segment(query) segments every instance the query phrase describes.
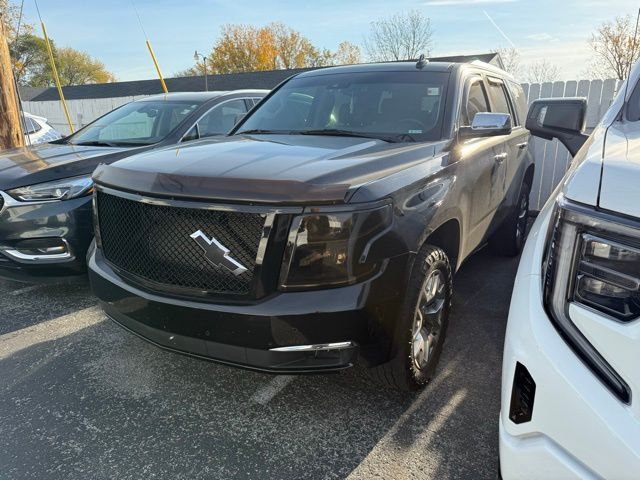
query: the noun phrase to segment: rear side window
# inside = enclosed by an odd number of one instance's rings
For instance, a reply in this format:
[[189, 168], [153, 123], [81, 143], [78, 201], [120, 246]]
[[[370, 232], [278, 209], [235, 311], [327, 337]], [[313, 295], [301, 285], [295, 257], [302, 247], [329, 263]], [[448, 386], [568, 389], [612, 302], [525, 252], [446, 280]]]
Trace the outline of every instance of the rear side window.
[[32, 119], [28, 117], [25, 117], [25, 121], [27, 130], [26, 134], [32, 134], [38, 132], [42, 128], [39, 123]]
[[528, 108], [528, 103], [523, 89], [521, 85], [512, 81], [508, 82], [509, 87], [515, 106], [520, 125], [522, 124], [527, 116]]
[[478, 113], [490, 111], [488, 104], [487, 95], [482, 80], [477, 79], [470, 86], [466, 104], [462, 111], [461, 120], [462, 125], [467, 126], [471, 125], [476, 114]]
[[[501, 113], [512, 114], [504, 85], [501, 81], [491, 80], [489, 82], [489, 93], [491, 98], [492, 106], [492, 112]], [[513, 122], [517, 121], [514, 117]]]
[[243, 99], [235, 99], [223, 103], [215, 107], [202, 117], [198, 123], [199, 131], [199, 137], [201, 138], [218, 135], [226, 134], [235, 124], [240, 115], [247, 112], [246, 104]]

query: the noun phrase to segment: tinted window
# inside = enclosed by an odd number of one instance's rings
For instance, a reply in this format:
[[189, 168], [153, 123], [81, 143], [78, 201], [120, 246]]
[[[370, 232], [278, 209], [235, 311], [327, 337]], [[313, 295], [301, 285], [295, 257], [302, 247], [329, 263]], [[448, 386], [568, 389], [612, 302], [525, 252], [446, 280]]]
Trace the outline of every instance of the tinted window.
[[523, 124], [526, 118], [528, 110], [528, 103], [522, 86], [515, 82], [509, 81], [509, 87], [517, 112], [518, 120], [518, 124]]
[[247, 112], [245, 101], [242, 99], [234, 99], [221, 104], [215, 107], [206, 114], [202, 118], [198, 123], [199, 133], [200, 138], [210, 136], [226, 134], [233, 128], [239, 115]]
[[199, 106], [201, 102], [175, 101], [151, 101], [133, 102], [113, 111], [85, 127], [70, 138], [70, 143], [77, 144], [99, 142], [128, 145], [147, 145], [161, 141], [171, 132], [191, 113]]
[[492, 111], [498, 113], [502, 113], [511, 114], [511, 111], [504, 84], [501, 82], [489, 80], [489, 92], [491, 99], [492, 107]]
[[486, 112], [490, 111], [488, 104], [486, 93], [483, 82], [480, 80], [476, 80], [470, 86], [468, 95], [466, 105], [462, 113], [462, 125], [469, 126], [472, 124], [474, 118], [477, 113]]
[[28, 117], [25, 117], [25, 121], [27, 132], [25, 133], [29, 134], [32, 134], [37, 132], [38, 131], [42, 128], [39, 124], [32, 119]]
[[291, 133], [321, 130], [340, 130], [366, 136], [393, 137], [399, 140], [407, 140], [406, 134], [417, 140], [441, 139], [444, 106], [449, 73], [416, 71], [412, 72], [373, 72], [346, 74], [331, 74], [297, 77], [288, 82], [276, 92], [247, 119], [238, 133], [249, 130], [262, 130]]

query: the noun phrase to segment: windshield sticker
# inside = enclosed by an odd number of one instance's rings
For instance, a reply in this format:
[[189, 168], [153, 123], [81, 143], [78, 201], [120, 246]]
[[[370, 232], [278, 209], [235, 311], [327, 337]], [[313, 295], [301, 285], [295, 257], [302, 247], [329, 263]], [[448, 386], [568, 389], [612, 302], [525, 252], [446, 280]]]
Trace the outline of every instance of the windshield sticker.
[[411, 134], [419, 134], [423, 133], [423, 130], [422, 129], [419, 129], [415, 130], [409, 130], [408, 133]]
[[431, 87], [427, 89], [427, 95], [430, 96], [439, 96], [440, 94], [440, 88], [438, 87]]

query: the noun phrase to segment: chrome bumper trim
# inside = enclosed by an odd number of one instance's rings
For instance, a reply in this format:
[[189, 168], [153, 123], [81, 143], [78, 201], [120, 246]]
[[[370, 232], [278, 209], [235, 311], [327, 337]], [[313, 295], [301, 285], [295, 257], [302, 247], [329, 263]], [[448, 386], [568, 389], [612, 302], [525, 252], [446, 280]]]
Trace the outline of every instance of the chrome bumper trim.
[[68, 243], [65, 239], [61, 238], [62, 243], [65, 245], [66, 251], [62, 253], [50, 254], [26, 254], [18, 250], [11, 248], [0, 248], [0, 253], [4, 254], [7, 257], [19, 263], [36, 263], [40, 264], [53, 263], [70, 260], [74, 258]]
[[281, 352], [311, 352], [318, 351], [339, 350], [351, 348], [356, 346], [354, 342], [347, 341], [345, 342], [341, 342], [320, 344], [306, 345], [291, 346], [279, 347], [270, 349], [270, 351]]

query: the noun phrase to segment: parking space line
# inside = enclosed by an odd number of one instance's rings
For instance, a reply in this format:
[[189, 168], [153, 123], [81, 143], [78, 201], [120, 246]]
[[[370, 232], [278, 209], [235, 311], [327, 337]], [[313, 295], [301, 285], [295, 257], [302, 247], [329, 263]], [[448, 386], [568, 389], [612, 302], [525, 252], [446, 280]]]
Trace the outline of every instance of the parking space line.
[[250, 400], [254, 403], [257, 403], [261, 405], [266, 405], [282, 390], [293, 381], [297, 377], [289, 375], [279, 375], [274, 378], [266, 385], [253, 394]]
[[43, 286], [44, 285], [37, 284], [36, 285], [32, 285], [25, 287], [9, 292], [9, 295], [13, 296], [17, 296], [22, 294], [31, 292]]

